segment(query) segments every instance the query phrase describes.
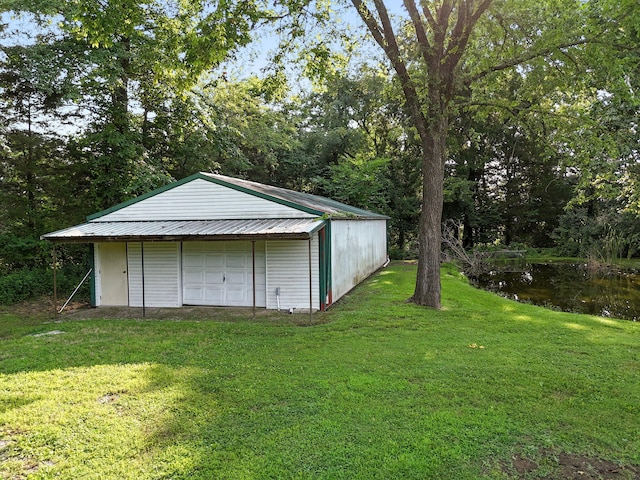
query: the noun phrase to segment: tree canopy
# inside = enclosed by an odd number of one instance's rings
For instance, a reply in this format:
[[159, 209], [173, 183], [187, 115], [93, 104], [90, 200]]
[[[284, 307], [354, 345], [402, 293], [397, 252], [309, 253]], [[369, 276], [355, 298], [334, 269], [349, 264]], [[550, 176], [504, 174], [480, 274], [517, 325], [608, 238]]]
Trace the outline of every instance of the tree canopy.
[[[418, 276], [413, 301], [439, 309], [440, 303], [439, 265], [440, 261], [442, 210], [444, 200], [445, 166], [448, 160], [448, 140], [453, 121], [465, 109], [474, 108], [473, 115], [482, 114], [481, 106], [505, 110], [513, 117], [523, 110], [538, 116], [545, 125], [553, 115], [572, 116], [567, 111], [579, 104], [596, 102], [594, 83], [585, 83], [583, 73], [594, 67], [592, 53], [598, 46], [621, 49], [638, 46], [602, 41], [621, 29], [620, 20], [639, 8], [627, 2], [618, 12], [607, 2], [586, 2], [579, 0], [540, 1], [445, 0], [420, 2], [420, 6], [413, 0], [402, 0], [407, 14], [395, 26], [384, 0], [351, 0], [363, 22], [388, 59], [402, 88], [405, 104], [422, 145], [422, 203], [419, 232]], [[521, 84], [517, 95], [506, 95], [495, 88], [504, 82]], [[511, 241], [512, 219], [506, 221], [507, 243]], [[523, 196], [524, 192], [507, 191], [510, 197]], [[508, 180], [511, 168], [507, 168], [501, 177]], [[539, 150], [539, 138], [530, 143]], [[515, 141], [510, 161], [516, 152]], [[518, 156], [534, 154], [524, 151]]]
[[[497, 244], [553, 247], [568, 255], [634, 256], [640, 232], [640, 158], [638, 153], [640, 36], [640, 7], [635, 0], [403, 0], [402, 6], [381, 0], [208, 2], [13, 0], [3, 3], [3, 27], [0, 31], [0, 195], [0, 270], [47, 263], [41, 260], [7, 261], [43, 232], [81, 221], [84, 216], [200, 170], [218, 172], [323, 195], [390, 215], [390, 253], [395, 257], [418, 257], [419, 269], [413, 301], [438, 308], [440, 303], [441, 224], [449, 218], [459, 223], [461, 240], [467, 248]], [[238, 78], [222, 70], [254, 37], [257, 29], [268, 26], [280, 48], [265, 62], [276, 69]], [[306, 91], [286, 89], [294, 59], [311, 78]], [[358, 46], [366, 33], [372, 41], [358, 58]], [[345, 29], [356, 17], [362, 26], [360, 32]], [[32, 27], [16, 30], [12, 15]]]

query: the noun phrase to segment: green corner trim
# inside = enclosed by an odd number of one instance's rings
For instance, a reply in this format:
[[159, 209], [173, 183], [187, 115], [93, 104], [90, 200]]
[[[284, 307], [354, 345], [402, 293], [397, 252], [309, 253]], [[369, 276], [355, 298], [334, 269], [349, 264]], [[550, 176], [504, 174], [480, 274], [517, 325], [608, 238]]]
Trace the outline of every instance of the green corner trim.
[[96, 307], [96, 276], [97, 274], [95, 268], [95, 244], [91, 243], [89, 249], [89, 259], [91, 271], [90, 280], [90, 304], [92, 307]]
[[326, 284], [326, 292], [328, 296], [328, 305], [333, 304], [332, 279], [333, 272], [332, 271], [332, 238], [331, 221], [328, 221], [327, 224], [325, 238], [325, 252], [326, 250], [325, 256], [326, 272], [325, 270]]
[[333, 303], [332, 297], [331, 262], [331, 223], [328, 219], [319, 232], [318, 238], [319, 246], [319, 271], [320, 307], [323, 312]]

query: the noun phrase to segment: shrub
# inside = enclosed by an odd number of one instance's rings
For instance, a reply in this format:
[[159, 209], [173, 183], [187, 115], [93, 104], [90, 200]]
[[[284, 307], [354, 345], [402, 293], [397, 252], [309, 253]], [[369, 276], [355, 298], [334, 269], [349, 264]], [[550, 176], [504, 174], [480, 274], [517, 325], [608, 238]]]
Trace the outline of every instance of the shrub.
[[13, 271], [30, 268], [44, 268], [51, 259], [51, 243], [31, 237], [19, 237], [15, 235], [7, 234], [0, 234], [0, 270]]
[[[13, 271], [0, 277], [0, 305], [9, 305], [42, 295], [51, 295], [53, 292], [53, 270], [43, 269], [22, 269]], [[58, 291], [63, 293], [63, 295], [71, 293], [77, 284], [83, 277], [78, 271], [70, 271], [60, 270], [57, 273], [57, 283]], [[88, 296], [88, 285], [86, 282], [80, 294], [84, 296]]]

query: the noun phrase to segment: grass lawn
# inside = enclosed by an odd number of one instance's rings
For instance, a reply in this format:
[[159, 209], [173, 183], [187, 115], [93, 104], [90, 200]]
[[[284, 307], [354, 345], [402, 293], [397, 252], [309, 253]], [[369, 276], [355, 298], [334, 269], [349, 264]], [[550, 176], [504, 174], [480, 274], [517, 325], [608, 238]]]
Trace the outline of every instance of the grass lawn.
[[[413, 288], [416, 266], [396, 263], [370, 279], [327, 313], [314, 315], [315, 326], [305, 326], [309, 316], [265, 315], [257, 318], [169, 320], [110, 319], [80, 320], [62, 317], [58, 324], [39, 316], [19, 316], [7, 309], [0, 313], [0, 478], [129, 479], [396, 479], [567, 478], [562, 459], [581, 459], [582, 478], [640, 479], [640, 325], [632, 322], [556, 312], [516, 303], [473, 288], [453, 270], [443, 269], [443, 310], [435, 311], [405, 303]], [[611, 466], [608, 473], [597, 473], [601, 465]]]

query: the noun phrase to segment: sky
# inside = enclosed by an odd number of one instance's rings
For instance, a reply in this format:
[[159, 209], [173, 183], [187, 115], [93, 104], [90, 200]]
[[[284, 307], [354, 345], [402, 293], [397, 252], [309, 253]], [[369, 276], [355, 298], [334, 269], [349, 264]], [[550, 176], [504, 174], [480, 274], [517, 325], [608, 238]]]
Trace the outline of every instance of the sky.
[[[278, 48], [278, 39], [271, 29], [265, 28], [255, 33], [255, 41], [248, 46], [242, 49], [232, 58], [222, 64], [219, 70], [226, 71], [231, 79], [245, 78], [254, 75], [259, 76], [268, 69], [270, 60]], [[352, 59], [354, 65], [376, 58], [381, 58], [382, 52], [379, 47], [368, 34], [364, 24], [353, 6], [349, 2], [345, 5], [334, 7], [338, 30], [347, 34], [351, 37], [356, 38], [360, 46]], [[339, 42], [332, 39], [323, 38], [322, 33], [310, 31], [307, 39], [328, 41], [334, 46], [340, 48]], [[393, 5], [390, 10], [398, 13], [402, 12], [399, 0], [394, 0], [387, 2]]]
[[[273, 27], [263, 27], [254, 32], [254, 41], [246, 47], [243, 47], [211, 72], [212, 78], [226, 78], [233, 81], [245, 79], [252, 76], [263, 77], [270, 72], [269, 68], [270, 62], [278, 48], [278, 39]], [[381, 49], [374, 42], [368, 34], [367, 30], [351, 2], [346, 1], [339, 5], [334, 4], [334, 10], [335, 26], [339, 32], [343, 32], [352, 38], [356, 38], [360, 46], [354, 55], [350, 56], [350, 63], [351, 69], [362, 63], [373, 61], [377, 62], [383, 57]], [[27, 15], [17, 18], [4, 11], [0, 16], [0, 21], [9, 27], [0, 38], [0, 43], [6, 45], [31, 43], [29, 36], [37, 31], [34, 20]], [[289, 80], [289, 88], [295, 92], [311, 89], [311, 83], [305, 79], [300, 68], [292, 58], [288, 64], [286, 73]], [[341, 48], [339, 42], [331, 38], [323, 38], [323, 33], [318, 31], [309, 31], [306, 40], [322, 41], [330, 43], [333, 48]], [[389, 8], [392, 14], [402, 14], [404, 10], [399, 0], [388, 0]]]
[[[278, 44], [275, 35], [264, 27], [260, 30], [256, 32], [256, 41], [247, 48], [238, 53], [237, 57], [241, 60], [241, 64], [233, 66], [239, 71], [250, 70], [254, 72], [258, 71], [268, 63], [269, 55]], [[350, 1], [346, 0], [341, 2], [333, 2], [332, 8], [335, 13], [335, 19], [340, 25], [340, 29], [347, 33], [355, 35], [361, 38], [365, 36], [366, 28]], [[32, 33], [36, 30], [33, 20], [26, 15], [17, 18], [10, 12], [0, 12], [0, 23], [7, 24], [9, 31], [16, 32]], [[400, 0], [387, 0], [388, 8], [392, 15], [405, 13]], [[10, 40], [0, 39], [6, 45], [8, 41], [12, 43], [28, 43], [28, 35], [12, 34]], [[372, 47], [379, 48], [369, 39], [369, 45], [364, 45], [367, 49]], [[310, 35], [316, 36], [317, 32], [309, 32]]]

